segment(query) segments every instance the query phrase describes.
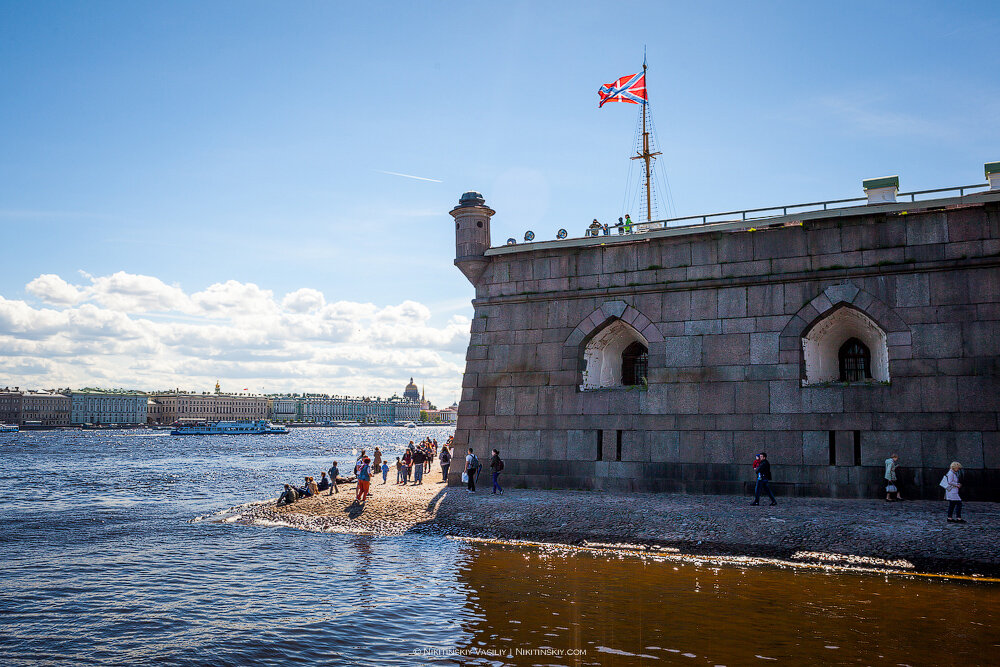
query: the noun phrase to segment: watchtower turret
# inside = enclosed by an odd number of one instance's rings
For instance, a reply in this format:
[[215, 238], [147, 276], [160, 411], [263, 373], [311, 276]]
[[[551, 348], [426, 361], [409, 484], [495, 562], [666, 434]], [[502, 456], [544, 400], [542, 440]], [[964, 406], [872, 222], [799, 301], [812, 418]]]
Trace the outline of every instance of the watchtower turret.
[[485, 257], [485, 252], [490, 246], [490, 221], [495, 212], [485, 205], [485, 199], [479, 192], [469, 191], [462, 195], [458, 205], [450, 211], [456, 222], [456, 258], [454, 262], [474, 286], [489, 262]]

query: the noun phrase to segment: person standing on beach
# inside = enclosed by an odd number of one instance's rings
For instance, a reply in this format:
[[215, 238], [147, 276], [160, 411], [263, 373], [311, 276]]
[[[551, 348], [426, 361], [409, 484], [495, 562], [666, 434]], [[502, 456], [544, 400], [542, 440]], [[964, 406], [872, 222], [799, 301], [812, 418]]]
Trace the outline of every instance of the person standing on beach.
[[356, 477], [362, 465], [364, 457], [366, 459], [366, 450], [362, 449], [359, 456], [356, 460], [356, 463], [354, 469], [354, 474]]
[[466, 460], [467, 488], [467, 492], [471, 493], [475, 493], [476, 489], [476, 479], [479, 466], [478, 458], [475, 455], [472, 448], [469, 448]]
[[409, 482], [411, 466], [412, 462], [412, 453], [408, 448], [404, 453], [402, 461], [403, 465], [403, 483], [405, 484]]
[[885, 460], [885, 471], [884, 476], [886, 483], [886, 501], [893, 501], [892, 493], [896, 493], [895, 500], [903, 500], [897, 481], [898, 454], [892, 453], [890, 457]]
[[413, 485], [422, 484], [422, 480], [424, 471], [425, 457], [425, 448], [423, 444], [414, 452], [413, 459], [414, 480]]
[[777, 504], [774, 496], [769, 487], [769, 482], [771, 478], [770, 464], [764, 451], [759, 454], [760, 462], [757, 468], [757, 480], [755, 490], [755, 498], [751, 505], [759, 505], [761, 492], [765, 490], [771, 501], [770, 505], [773, 506]]
[[383, 485], [387, 484], [387, 479], [389, 471], [389, 466], [387, 462], [383, 461], [381, 466], [381, 470], [383, 478]]
[[447, 482], [447, 477], [450, 464], [452, 458], [447, 445], [446, 445], [441, 448], [441, 451], [439, 457], [442, 473], [442, 482]]
[[[950, 464], [950, 468], [940, 484], [945, 487], [946, 493], [945, 497], [949, 502], [947, 522], [966, 523], [961, 515], [962, 509], [962, 500], [958, 491], [962, 486], [959, 475], [963, 465], [956, 461]], [[955, 513], [955, 519], [952, 518], [953, 512]]]
[[492, 473], [493, 488], [492, 493], [501, 495], [503, 494], [503, 490], [499, 483], [499, 476], [504, 468], [504, 463], [500, 457], [498, 449], [494, 448], [492, 451], [492, 456], [490, 462], [490, 466]]
[[334, 492], [339, 493], [338, 484], [338, 479], [339, 473], [338, 462], [334, 461], [332, 465], [328, 470], [330, 477], [331, 489], [328, 495], [333, 495]]
[[382, 459], [382, 455], [379, 447], [376, 446], [373, 454], [372, 463], [373, 469], [377, 472], [381, 470]]
[[361, 466], [358, 472], [357, 479], [356, 500], [359, 502], [364, 502], [368, 495], [371, 477], [370, 459], [366, 457], [361, 461]]

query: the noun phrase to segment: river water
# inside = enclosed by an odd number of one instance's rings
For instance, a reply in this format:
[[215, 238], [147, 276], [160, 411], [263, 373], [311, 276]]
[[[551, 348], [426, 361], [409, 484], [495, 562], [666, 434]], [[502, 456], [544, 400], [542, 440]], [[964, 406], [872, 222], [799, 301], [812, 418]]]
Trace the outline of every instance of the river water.
[[0, 655], [3, 664], [111, 664], [224, 665], [301, 663], [359, 665], [467, 664], [472, 665], [712, 665], [785, 664], [948, 665], [997, 664], [1000, 653], [1000, 586], [932, 578], [841, 574], [771, 568], [715, 567], [569, 550], [473, 543], [420, 533], [381, 537], [306, 532], [282, 527], [249, 527], [199, 518], [225, 508], [274, 496], [282, 483], [324, 470], [332, 459], [349, 460], [353, 448], [380, 446], [392, 457], [413, 437], [446, 438], [446, 428], [301, 428], [286, 436], [180, 437], [149, 431], [59, 431], [0, 434]]

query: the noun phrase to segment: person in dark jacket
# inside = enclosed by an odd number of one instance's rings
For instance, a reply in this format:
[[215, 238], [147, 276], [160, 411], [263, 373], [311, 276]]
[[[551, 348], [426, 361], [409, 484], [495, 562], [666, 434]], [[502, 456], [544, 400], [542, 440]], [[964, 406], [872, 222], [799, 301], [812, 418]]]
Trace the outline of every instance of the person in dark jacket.
[[414, 452], [412, 461], [414, 478], [413, 485], [422, 484], [423, 473], [426, 460], [425, 448], [421, 447]]
[[768, 483], [771, 479], [770, 465], [765, 452], [761, 452], [759, 456], [759, 463], [756, 468], [757, 480], [755, 490], [755, 497], [752, 505], [758, 505], [762, 491], [766, 492], [770, 498], [772, 507], [777, 504], [774, 496], [769, 487]]
[[318, 482], [317, 487], [318, 491], [321, 492], [325, 490], [331, 489], [331, 485], [326, 472], [321, 472], [321, 480]]
[[298, 495], [294, 488], [288, 484], [284, 484], [284, 492], [279, 497], [276, 504], [279, 506], [284, 504], [289, 505], [293, 503], [298, 499]]
[[328, 472], [329, 472], [331, 484], [330, 491], [328, 495], [333, 495], [334, 492], [339, 493], [338, 484], [339, 471], [338, 462], [334, 461]]
[[439, 459], [442, 471], [442, 481], [446, 483], [452, 457], [447, 445], [446, 445], [441, 448]]
[[503, 490], [499, 483], [499, 477], [505, 465], [499, 455], [499, 450], [495, 448], [492, 451], [492, 456], [489, 464], [492, 471], [493, 490], [492, 493], [502, 495]]

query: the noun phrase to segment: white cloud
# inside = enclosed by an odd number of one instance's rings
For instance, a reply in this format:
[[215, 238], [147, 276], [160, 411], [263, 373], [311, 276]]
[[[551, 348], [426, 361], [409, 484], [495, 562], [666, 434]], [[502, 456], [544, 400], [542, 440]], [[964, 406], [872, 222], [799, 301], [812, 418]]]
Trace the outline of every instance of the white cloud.
[[210, 389], [218, 378], [229, 391], [249, 386], [256, 391], [320, 391], [340, 394], [389, 396], [401, 392], [410, 375], [426, 386], [430, 399], [443, 406], [459, 398], [470, 319], [455, 314], [444, 325], [436, 325], [430, 307], [412, 300], [381, 307], [371, 303], [343, 301], [328, 302], [321, 291], [303, 286], [278, 300], [272, 291], [251, 283], [228, 280], [191, 293], [152, 276], [118, 272], [105, 276], [82, 274], [83, 284], [74, 285], [55, 274], [42, 274], [27, 284], [27, 293], [46, 305], [0, 298], [0, 384], [43, 387], [99, 384], [150, 389], [172, 388]]
[[48, 304], [64, 306], [76, 304], [84, 298], [82, 291], [77, 287], [70, 284], [57, 275], [53, 274], [42, 274], [27, 284], [26, 289], [29, 293]]

